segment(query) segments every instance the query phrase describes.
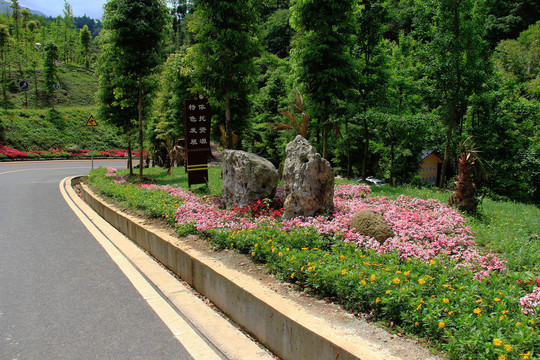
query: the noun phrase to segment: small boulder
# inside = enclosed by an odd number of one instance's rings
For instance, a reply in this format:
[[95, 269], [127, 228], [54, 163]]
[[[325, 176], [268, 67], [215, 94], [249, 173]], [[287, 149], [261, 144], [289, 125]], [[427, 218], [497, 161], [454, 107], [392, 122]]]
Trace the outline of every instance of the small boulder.
[[353, 218], [350, 224], [350, 228], [356, 230], [359, 234], [372, 237], [382, 244], [389, 238], [394, 237], [395, 235], [382, 215], [372, 210], [360, 210]]
[[321, 157], [305, 138], [298, 135], [293, 142], [289, 143], [286, 148], [286, 157], [283, 172], [284, 188], [286, 196], [284, 204], [283, 218], [288, 219], [300, 216], [313, 216], [334, 210], [333, 196], [334, 198], [334, 176], [332, 168], [329, 162]]
[[223, 197], [227, 207], [235, 204], [241, 206], [252, 203], [265, 198], [273, 198], [276, 190], [279, 179], [279, 173], [273, 164], [269, 161], [255, 154], [237, 150], [225, 150], [222, 154]]

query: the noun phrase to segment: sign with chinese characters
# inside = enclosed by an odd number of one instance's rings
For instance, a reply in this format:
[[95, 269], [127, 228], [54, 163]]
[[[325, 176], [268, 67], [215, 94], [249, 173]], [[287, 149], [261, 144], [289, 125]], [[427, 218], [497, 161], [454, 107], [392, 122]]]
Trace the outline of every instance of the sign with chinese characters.
[[185, 100], [184, 105], [185, 120], [186, 158], [186, 168], [188, 175], [188, 185], [197, 184], [208, 183], [208, 165], [207, 161], [210, 154], [210, 141], [211, 113], [209, 104], [206, 99], [196, 99], [194, 100]]

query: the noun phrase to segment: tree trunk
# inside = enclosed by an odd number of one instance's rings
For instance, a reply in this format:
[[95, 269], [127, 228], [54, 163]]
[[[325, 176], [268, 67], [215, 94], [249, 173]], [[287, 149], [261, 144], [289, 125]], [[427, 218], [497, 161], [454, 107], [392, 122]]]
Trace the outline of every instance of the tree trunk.
[[392, 139], [391, 144], [390, 164], [390, 184], [393, 186], [395, 186], [394, 174], [394, 170], [395, 152], [395, 143], [394, 139]]
[[231, 149], [233, 148], [232, 139], [231, 118], [230, 99], [230, 93], [228, 88], [225, 93], [225, 126], [226, 144], [225, 144], [227, 149]]
[[450, 153], [450, 147], [452, 138], [453, 128], [455, 120], [455, 106], [451, 106], [449, 120], [447, 127], [446, 140], [445, 148], [444, 157], [441, 170], [440, 179], [439, 183], [442, 188], [446, 187], [446, 181], [448, 165]]
[[323, 138], [323, 146], [322, 157], [325, 159], [327, 159], [328, 143], [328, 132], [326, 128], [323, 128], [323, 134], [322, 132]]
[[142, 107], [142, 76], [143, 75], [139, 74], [138, 79], [138, 117], [139, 139], [139, 153], [140, 151], [139, 160], [139, 178], [142, 184], [143, 176], [143, 170], [144, 166], [143, 161], [143, 130]]
[[128, 150], [128, 167], [130, 172], [130, 176], [133, 176], [133, 169], [132, 150], [130, 133], [130, 129], [127, 129], [126, 134], [127, 132]]
[[367, 165], [369, 146], [369, 131], [367, 122], [367, 118], [365, 115], [363, 119], [364, 135], [364, 151], [363, 155], [362, 174], [362, 181], [364, 182], [366, 181], [367, 169]]
[[345, 122], [346, 140], [347, 163], [347, 179], [351, 179], [351, 172], [352, 168], [351, 161], [351, 146], [349, 132], [349, 122], [346, 118]]

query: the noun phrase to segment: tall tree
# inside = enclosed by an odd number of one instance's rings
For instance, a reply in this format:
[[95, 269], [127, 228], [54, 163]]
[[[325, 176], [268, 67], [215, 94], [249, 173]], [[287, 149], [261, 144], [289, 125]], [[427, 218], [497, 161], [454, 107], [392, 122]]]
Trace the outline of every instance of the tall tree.
[[137, 79], [137, 88], [138, 92], [137, 103], [131, 105], [137, 107], [138, 113], [140, 164], [140, 170], [139, 175], [142, 181], [143, 171], [143, 79], [154, 71], [155, 67], [161, 63], [160, 52], [164, 41], [169, 18], [167, 7], [163, 0], [133, 0], [129, 1], [119, 0], [111, 0], [104, 5], [104, 27], [111, 50], [116, 53], [116, 61], [113, 65], [114, 75]]
[[81, 45], [83, 49], [85, 60], [85, 67], [89, 69], [89, 60], [88, 55], [89, 49], [91, 42], [92, 39], [91, 34], [87, 25], [84, 25], [82, 29], [80, 31], [80, 37], [79, 37]]
[[[387, 102], [387, 95], [386, 90], [389, 76], [387, 71], [385, 51], [382, 46], [383, 34], [383, 29], [387, 16], [387, 11], [381, 2], [377, 0], [361, 0], [362, 11], [358, 15], [359, 29], [355, 51], [355, 55], [358, 57], [360, 77], [358, 84], [359, 89], [358, 104], [357, 109], [365, 113], [369, 110], [373, 110]], [[365, 181], [367, 173], [370, 137], [370, 131], [368, 121], [369, 116], [362, 116], [362, 125], [364, 132], [364, 146], [362, 166], [362, 177]], [[350, 172], [350, 164], [348, 167], [348, 175]]]
[[295, 63], [298, 80], [301, 85], [302, 93], [308, 99], [310, 117], [317, 122], [317, 127], [322, 129], [322, 157], [327, 157], [328, 134], [331, 122], [336, 120], [342, 113], [339, 108], [356, 82], [356, 75], [355, 64], [351, 53], [356, 27], [355, 13], [357, 9], [357, 0], [292, 0], [291, 25], [299, 33], [296, 42], [296, 48], [291, 52]]
[[446, 139], [443, 163], [440, 178], [441, 187], [445, 185], [448, 169], [453, 134], [457, 125], [461, 127], [467, 107], [469, 96], [480, 90], [490, 66], [488, 42], [483, 41], [485, 17], [483, 13], [483, 2], [472, 0], [416, 0], [417, 34], [424, 43], [423, 50], [420, 55], [425, 65], [434, 90], [442, 100], [443, 110], [446, 126]]
[[62, 25], [62, 31], [63, 35], [62, 48], [63, 58], [66, 63], [72, 58], [72, 53], [74, 46], [74, 41], [73, 36], [75, 20], [74, 21], [73, 11], [72, 7], [67, 0], [64, 0], [64, 8], [63, 13], [64, 15]]
[[3, 102], [4, 108], [8, 109], [7, 108], [8, 103], [7, 92], [7, 80], [6, 76], [7, 58], [6, 52], [7, 53], [10, 41], [10, 36], [9, 29], [5, 24], [0, 24], [0, 59], [2, 63], [2, 80], [1, 78], [2, 84]]
[[178, 139], [184, 136], [185, 131], [184, 116], [184, 102], [190, 95], [189, 89], [193, 86], [184, 62], [185, 48], [169, 56], [163, 68], [160, 81], [160, 90], [157, 94], [157, 112], [158, 122], [154, 130], [157, 139], [164, 140], [169, 139], [174, 142]]
[[247, 94], [253, 89], [253, 77], [255, 73], [254, 58], [259, 53], [259, 45], [256, 37], [257, 23], [257, 14], [256, 5], [260, 2], [253, 0], [231, 0], [227, 1], [197, 0], [196, 19], [190, 23], [190, 29], [195, 35], [196, 44], [190, 49], [190, 59], [199, 91], [209, 96], [216, 106], [223, 105], [225, 112], [225, 118], [223, 124], [225, 131], [225, 145], [228, 149], [233, 147], [233, 120], [239, 128], [246, 120], [241, 112], [233, 113], [234, 108], [248, 107]]
[[44, 65], [45, 77], [45, 90], [48, 95], [48, 101], [54, 111], [54, 109], [55, 83], [57, 71], [56, 62], [58, 59], [58, 47], [53, 43], [49, 43], [45, 45], [45, 61]]

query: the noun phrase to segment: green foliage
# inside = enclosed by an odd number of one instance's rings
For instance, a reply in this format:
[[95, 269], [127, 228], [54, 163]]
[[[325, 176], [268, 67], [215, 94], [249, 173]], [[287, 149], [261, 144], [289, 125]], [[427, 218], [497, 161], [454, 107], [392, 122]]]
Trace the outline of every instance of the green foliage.
[[[90, 149], [91, 145], [90, 129], [85, 125], [90, 115], [94, 113], [94, 108], [57, 108], [56, 111], [44, 110], [12, 110], [2, 111], [0, 118], [0, 129], [4, 129], [1, 141], [6, 145], [22, 151], [43, 151], [52, 148], [66, 149], [71, 146], [76, 145], [80, 148]], [[96, 117], [99, 126], [94, 128], [94, 148], [101, 151], [106, 151], [125, 148], [125, 144], [117, 134], [115, 130]]]
[[420, 54], [422, 61], [425, 65], [426, 75], [432, 80], [434, 92], [438, 93], [447, 128], [444, 159], [440, 176], [442, 186], [446, 184], [449, 158], [454, 153], [451, 149], [455, 126], [462, 124], [470, 96], [481, 91], [481, 86], [489, 73], [489, 53], [487, 43], [483, 38], [484, 33], [483, 22], [485, 18], [484, 9], [479, 2], [471, 0], [438, 0], [431, 2], [417, 1], [415, 9], [416, 13], [417, 34], [423, 41], [423, 46]]
[[522, 32], [516, 40], [503, 40], [497, 45], [494, 56], [495, 65], [503, 77], [504, 80], [514, 82], [520, 89], [523, 96], [529, 99], [539, 101], [540, 99], [540, 20], [535, 24], [530, 26], [526, 31]]
[[[523, 359], [523, 354], [529, 354], [532, 360], [540, 351], [537, 317], [527, 316], [521, 312], [519, 299], [531, 291], [524, 283], [539, 276], [537, 272], [540, 250], [538, 235], [540, 231], [540, 211], [537, 207], [507, 202], [496, 202], [485, 198], [482, 207], [482, 216], [467, 218], [480, 244], [492, 250], [500, 251], [508, 261], [508, 273], [492, 273], [488, 278], [472, 280], [470, 271], [453, 267], [448, 259], [425, 261], [414, 258], [404, 260], [395, 254], [383, 254], [342, 242], [339, 238], [331, 238], [311, 228], [300, 228], [285, 232], [277, 222], [269, 222], [248, 230], [209, 230], [208, 234], [213, 245], [221, 248], [232, 249], [248, 255], [255, 261], [266, 264], [268, 271], [315, 294], [338, 301], [353, 313], [370, 313], [378, 320], [390, 325], [395, 330], [428, 339], [432, 345], [446, 353], [450, 359], [472, 358], [477, 359], [493, 359], [503, 355], [509, 359]], [[161, 217], [169, 222], [175, 203], [160, 190], [143, 190], [132, 185], [116, 185], [113, 178], [104, 178], [105, 168], [90, 173], [88, 181], [103, 194], [152, 216]], [[448, 192], [408, 187], [373, 187], [372, 192], [377, 196], [388, 196], [395, 199], [401, 194], [425, 199], [436, 198], [445, 203], [448, 198]], [[179, 234], [196, 233], [192, 225], [178, 227]], [[165, 180], [165, 170], [152, 169], [158, 179]], [[515, 251], [523, 246], [525, 240], [528, 251]], [[173, 174], [171, 181], [177, 182], [179, 174]]]
[[[146, 78], [153, 73], [162, 60], [161, 51], [165, 37], [165, 31], [169, 21], [168, 12], [164, 0], [133, 0], [128, 3], [121, 0], [111, 0], [105, 4], [104, 25], [105, 37], [104, 41], [108, 55], [101, 58], [106, 61], [105, 71], [111, 71], [112, 74], [106, 75], [104, 80], [115, 98], [124, 100], [120, 93], [134, 91], [130, 89], [126, 89], [125, 85], [136, 83], [136, 103], [123, 104], [124, 107], [137, 110], [139, 141], [139, 152], [143, 153], [144, 136], [143, 131], [143, 106], [144, 96], [148, 97], [152, 92], [150, 88], [143, 83]], [[129, 127], [131, 119], [122, 118], [125, 127]], [[105, 102], [112, 100], [110, 93], [105, 98]], [[143, 166], [140, 166], [140, 177], [142, 181]], [[119, 78], [127, 79], [127, 82], [118, 82]]]
[[253, 89], [253, 77], [255, 72], [254, 58], [259, 52], [259, 43], [256, 37], [257, 27], [257, 14], [256, 7], [258, 2], [250, 0], [242, 0], [221, 1], [199, 0], [197, 4], [197, 10], [194, 18], [189, 25], [197, 43], [189, 49], [188, 56], [193, 68], [193, 75], [196, 86], [193, 90], [200, 92], [209, 98], [214, 110], [219, 107], [224, 109], [224, 120], [220, 119], [219, 124], [224, 127], [225, 144], [227, 148], [233, 148], [233, 130], [239, 135], [245, 126], [250, 106], [247, 96]]
[[285, 58], [288, 57], [291, 46], [291, 42], [294, 32], [289, 23], [290, 15], [290, 9], [279, 9], [270, 15], [264, 26], [264, 30], [263, 45], [267, 51], [281, 58]]
[[48, 43], [44, 48], [46, 55], [44, 64], [45, 86], [45, 91], [49, 95], [48, 99], [50, 104], [54, 106], [54, 85], [57, 85], [56, 81], [56, 77], [57, 71], [56, 62], [58, 59], [58, 47], [52, 43]]
[[88, 54], [91, 41], [92, 40], [90, 31], [89, 30], [87, 25], [84, 25], [82, 29], [80, 31], [80, 35], [79, 39], [84, 51], [85, 61], [85, 65], [88, 69], [89, 63]]
[[170, 55], [163, 67], [160, 80], [160, 89], [157, 94], [156, 104], [157, 106], [157, 123], [154, 129], [154, 136], [159, 140], [164, 140], [169, 139], [173, 141], [180, 138], [184, 137], [185, 132], [184, 109], [184, 101], [189, 98], [190, 94], [189, 90], [192, 86], [192, 80], [189, 76], [184, 60], [185, 50], [182, 50]]
[[91, 172], [86, 180], [89, 185], [97, 189], [100, 194], [108, 197], [120, 203], [124, 206], [140, 211], [143, 213], [156, 218], [160, 218], [170, 225], [174, 225], [176, 211], [182, 203], [181, 198], [170, 196], [165, 190], [149, 190], [143, 189], [133, 184], [127, 184], [119, 187], [114, 181], [116, 177], [108, 177], [103, 175], [108, 171], [104, 168], [100, 168]]
[[327, 158], [327, 146], [329, 123], [335, 121], [343, 112], [342, 101], [348, 97], [356, 81], [357, 72], [351, 53], [353, 39], [356, 29], [355, 15], [357, 10], [356, 1], [292, 0], [291, 26], [298, 32], [291, 55], [293, 59], [301, 93], [305, 96], [311, 119], [316, 123], [315, 129], [322, 127], [322, 143], [317, 145], [322, 146], [322, 156]]
[[[517, 300], [527, 292], [517, 284], [521, 274], [501, 274], [490, 276], [489, 280], [471, 280], [469, 271], [450, 268], [437, 261], [425, 262], [412, 258], [404, 261], [394, 254], [379, 254], [372, 250], [358, 249], [352, 244], [336, 243], [310, 229], [294, 230], [286, 233], [274, 226], [262, 226], [255, 229], [238, 231], [216, 230], [210, 232], [211, 241], [214, 245], [248, 254], [256, 261], [265, 263], [268, 270], [286, 281], [294, 283], [321, 296], [336, 299], [352, 312], [370, 313], [378, 319], [397, 327], [398, 331], [405, 331], [430, 340], [452, 358], [471, 357], [477, 359], [489, 359], [511, 350], [515, 354], [538, 351], [537, 323], [522, 313]], [[494, 338], [511, 347], [502, 347]]]
[[482, 158], [491, 164], [492, 171], [486, 180], [478, 183], [478, 187], [486, 187], [492, 197], [498, 195], [524, 202], [540, 204], [540, 149], [540, 125], [538, 121], [540, 114], [540, 104], [536, 101], [531, 101], [519, 97], [520, 87], [507, 86], [499, 83], [493, 83], [488, 87], [489, 91], [483, 95], [475, 98], [469, 111], [469, 115], [472, 120], [470, 126], [467, 130], [473, 137], [481, 153]]

